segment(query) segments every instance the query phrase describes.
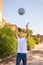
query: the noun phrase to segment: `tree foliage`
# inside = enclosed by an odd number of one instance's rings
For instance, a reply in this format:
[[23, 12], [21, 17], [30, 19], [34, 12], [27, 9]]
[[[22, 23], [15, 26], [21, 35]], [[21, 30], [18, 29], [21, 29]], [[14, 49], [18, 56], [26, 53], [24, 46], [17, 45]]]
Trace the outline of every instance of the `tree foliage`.
[[30, 50], [35, 47], [36, 42], [35, 41], [33, 37], [29, 36], [28, 37], [27, 46], [27, 50]]
[[11, 55], [15, 53], [16, 53], [17, 46], [17, 42], [15, 36], [13, 32], [9, 27], [8, 29], [5, 25], [4, 27], [0, 29], [0, 58], [6, 57]]

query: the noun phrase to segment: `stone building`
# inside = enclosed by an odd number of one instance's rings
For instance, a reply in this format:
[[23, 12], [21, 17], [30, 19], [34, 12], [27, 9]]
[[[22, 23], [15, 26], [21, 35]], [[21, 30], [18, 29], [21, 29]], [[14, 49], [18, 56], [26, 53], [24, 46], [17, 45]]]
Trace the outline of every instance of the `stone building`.
[[12, 31], [16, 31], [17, 27], [15, 24], [8, 24], [7, 22], [7, 27], [12, 29]]
[[2, 0], [0, 0], [0, 28], [2, 25]]
[[38, 34], [36, 35], [32, 35], [33, 37], [38, 39], [39, 43], [43, 43], [43, 35]]
[[4, 17], [2, 19], [1, 25], [2, 23], [1, 27], [4, 27], [2, 26], [7, 25], [7, 27], [12, 29], [12, 31], [15, 31], [17, 28], [18, 27], [14, 24], [7, 23]]

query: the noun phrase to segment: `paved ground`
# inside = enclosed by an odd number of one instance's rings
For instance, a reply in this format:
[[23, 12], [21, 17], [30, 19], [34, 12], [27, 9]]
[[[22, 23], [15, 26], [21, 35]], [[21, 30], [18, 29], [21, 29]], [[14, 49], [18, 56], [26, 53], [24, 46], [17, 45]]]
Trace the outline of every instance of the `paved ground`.
[[[36, 44], [35, 48], [30, 51], [27, 52], [27, 65], [43, 65], [43, 44], [42, 43], [37, 45]], [[16, 56], [14, 56], [6, 60], [2, 61], [1, 60], [0, 58], [0, 65], [17, 65], [15, 64], [16, 62]], [[22, 61], [20, 62], [22, 63]], [[23, 64], [21, 64], [21, 65], [22, 65]]]

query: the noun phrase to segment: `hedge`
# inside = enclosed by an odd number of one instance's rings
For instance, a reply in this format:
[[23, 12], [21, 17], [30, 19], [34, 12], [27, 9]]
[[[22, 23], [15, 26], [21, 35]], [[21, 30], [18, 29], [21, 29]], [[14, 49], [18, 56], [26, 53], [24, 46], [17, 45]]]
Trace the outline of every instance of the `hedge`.
[[17, 42], [15, 36], [13, 32], [10, 28], [4, 27], [0, 29], [0, 58], [6, 57], [16, 53], [17, 47]]

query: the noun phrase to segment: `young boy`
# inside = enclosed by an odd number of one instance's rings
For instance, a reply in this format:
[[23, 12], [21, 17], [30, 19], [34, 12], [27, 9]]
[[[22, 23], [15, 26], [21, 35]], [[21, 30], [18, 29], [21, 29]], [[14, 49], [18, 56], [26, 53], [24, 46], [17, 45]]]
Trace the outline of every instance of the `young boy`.
[[23, 65], [27, 65], [27, 55], [26, 57], [27, 49], [27, 45], [26, 45], [28, 33], [28, 26], [29, 22], [26, 26], [26, 37], [24, 39], [23, 34], [23, 32], [21, 31], [18, 37], [16, 34], [17, 42], [18, 40], [18, 45], [17, 54], [16, 65], [20, 65], [20, 61], [22, 60], [23, 61]]

